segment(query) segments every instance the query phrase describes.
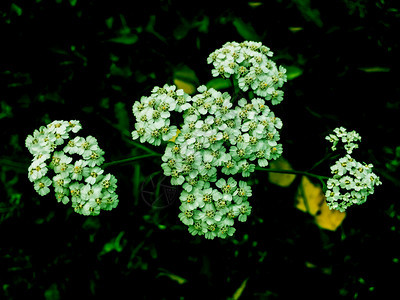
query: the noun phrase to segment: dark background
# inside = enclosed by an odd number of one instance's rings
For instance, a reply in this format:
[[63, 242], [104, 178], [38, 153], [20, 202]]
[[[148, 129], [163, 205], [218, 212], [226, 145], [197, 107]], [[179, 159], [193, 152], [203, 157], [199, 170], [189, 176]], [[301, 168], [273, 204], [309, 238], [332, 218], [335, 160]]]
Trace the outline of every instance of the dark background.
[[[400, 145], [398, 126], [400, 104], [398, 59], [399, 55], [400, 10], [396, 1], [341, 0], [337, 1], [283, 0], [259, 2], [237, 1], [119, 1], [38, 0], [34, 1], [0, 1], [0, 105], [1, 188], [0, 201], [0, 299], [90, 299], [105, 296], [128, 299], [292, 299], [390, 299], [400, 297], [398, 288], [400, 255], [399, 175]], [[211, 241], [191, 236], [178, 218], [179, 189], [155, 196], [148, 176], [159, 169], [160, 160], [152, 159], [108, 168], [118, 179], [120, 205], [111, 212], [102, 212], [99, 217], [85, 217], [75, 214], [72, 209], [59, 203], [50, 195], [43, 197], [37, 195], [26, 176], [31, 157], [24, 145], [25, 138], [37, 128], [54, 120], [79, 119], [83, 126], [82, 135], [94, 135], [106, 153], [107, 162], [145, 153], [129, 139], [134, 122], [131, 111], [134, 102], [150, 92], [153, 86], [172, 82], [176, 79], [195, 84], [204, 84], [211, 80], [211, 66], [206, 64], [207, 56], [227, 41], [257, 40], [272, 48], [276, 62], [287, 67], [291, 78], [284, 87], [284, 102], [273, 109], [283, 121], [282, 140], [285, 156], [296, 170], [306, 170], [323, 157], [327, 148], [324, 136], [339, 125], [359, 132], [363, 138], [357, 158], [373, 164], [383, 183], [364, 205], [350, 209], [342, 225], [334, 232], [317, 228], [312, 217], [294, 208], [294, 197], [298, 180], [289, 188], [281, 188], [268, 183], [266, 173], [254, 173], [253, 180], [252, 214], [246, 223], [236, 224], [237, 231], [232, 239]], [[329, 165], [321, 165], [315, 172], [328, 175]], [[158, 174], [153, 181], [164, 180]]]

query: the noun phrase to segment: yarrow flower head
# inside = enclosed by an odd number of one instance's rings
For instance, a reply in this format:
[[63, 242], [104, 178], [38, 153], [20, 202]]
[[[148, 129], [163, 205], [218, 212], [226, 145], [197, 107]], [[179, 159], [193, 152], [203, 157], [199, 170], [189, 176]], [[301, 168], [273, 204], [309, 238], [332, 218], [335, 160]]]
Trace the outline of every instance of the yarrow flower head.
[[[282, 121], [266, 106], [266, 101], [271, 100], [272, 104], [278, 104], [282, 99], [283, 93], [278, 90], [286, 80], [285, 70], [268, 59], [273, 53], [260, 43], [246, 42], [240, 44], [233, 42], [225, 45], [210, 55], [208, 62], [214, 64], [213, 76], [234, 76], [241, 86], [241, 80], [250, 74], [254, 79], [248, 86], [240, 87], [245, 91], [251, 87], [258, 97], [232, 99], [231, 95], [202, 85], [197, 88], [197, 94], [191, 96], [173, 86], [154, 87], [150, 96], [145, 96], [133, 104], [133, 113], [136, 119], [135, 129], [132, 133], [132, 138], [158, 146], [162, 143], [166, 144], [165, 152], [162, 158], [162, 167], [164, 174], [171, 177], [171, 185], [183, 185], [179, 218], [189, 228], [189, 232], [194, 235], [203, 235], [210, 240], [216, 237], [224, 238], [235, 233], [234, 219], [245, 222], [252, 209], [247, 199], [253, 194], [251, 188], [244, 180], [236, 180], [233, 176], [249, 177], [255, 169], [256, 164], [263, 167], [267, 166], [270, 160], [278, 158], [282, 152], [279, 131], [282, 127]], [[175, 113], [182, 113], [183, 121], [178, 130], [178, 126], [170, 125], [171, 117]], [[225, 178], [218, 178], [223, 174]]]
[[283, 91], [279, 90], [287, 80], [285, 68], [281, 66], [277, 67], [276, 63], [270, 59], [274, 55], [271, 50], [260, 42], [245, 41], [241, 43], [233, 42], [226, 43], [222, 48], [218, 49], [210, 54], [207, 60], [208, 63], [213, 64], [214, 68], [211, 73], [215, 77], [220, 76], [227, 78], [234, 76], [238, 81], [238, 87], [244, 91], [253, 90], [256, 95], [270, 101], [273, 105], [278, 104], [283, 100]]
[[345, 149], [348, 154], [352, 154], [353, 150], [357, 148], [358, 148], [358, 146], [357, 142], [361, 142], [361, 137], [357, 132], [353, 131], [348, 132], [344, 127], [338, 127], [333, 130], [335, 134], [329, 134], [325, 139], [332, 143], [332, 144], [331, 148], [334, 152], [337, 148], [338, 143], [342, 143]]
[[[99, 146], [96, 138], [89, 136], [85, 138], [78, 136], [73, 138], [69, 136], [72, 133], [77, 133], [82, 127], [79, 121], [74, 120], [70, 121], [55, 121], [34, 131], [33, 135], [29, 135], [26, 139], [25, 144], [29, 151], [34, 157], [31, 164], [28, 169], [28, 179], [33, 182], [35, 191], [42, 196], [47, 195], [50, 191], [50, 185], [54, 188], [56, 199], [64, 204], [71, 202], [72, 206], [76, 212], [85, 215], [98, 215], [101, 210], [110, 210], [114, 208], [118, 205], [118, 195], [115, 193], [117, 180], [112, 174], [104, 174], [104, 170], [101, 167], [104, 161], [104, 152]], [[51, 170], [53, 175], [48, 174]]]
[[362, 204], [366, 202], [367, 196], [374, 193], [374, 187], [381, 184], [379, 177], [374, 173], [372, 172], [373, 164], [365, 164], [358, 162], [349, 155], [347, 154], [346, 156], [338, 160], [331, 168], [332, 178], [328, 179], [327, 184], [328, 189], [325, 194], [328, 206], [332, 209], [335, 209], [343, 212], [349, 207], [355, 204]]
[[334, 130], [335, 134], [331, 134], [326, 137], [327, 140], [333, 143], [332, 150], [336, 150], [336, 145], [340, 142], [342, 142], [347, 153], [345, 156], [337, 160], [331, 167], [332, 178], [328, 179], [327, 184], [327, 189], [325, 194], [327, 203], [329, 208], [338, 210], [343, 212], [349, 207], [355, 204], [362, 204], [366, 202], [367, 196], [374, 193], [374, 187], [382, 183], [377, 175], [372, 171], [373, 167], [373, 164], [360, 163], [350, 156], [354, 148], [358, 148], [358, 144], [354, 143], [361, 140], [359, 134], [354, 131], [348, 132], [345, 128], [341, 127]]

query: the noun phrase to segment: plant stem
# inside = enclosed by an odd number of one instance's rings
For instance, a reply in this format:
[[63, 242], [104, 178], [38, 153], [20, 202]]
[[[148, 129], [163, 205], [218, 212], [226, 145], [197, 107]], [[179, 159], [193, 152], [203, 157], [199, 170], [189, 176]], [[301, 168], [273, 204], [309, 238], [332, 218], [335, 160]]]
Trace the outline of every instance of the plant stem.
[[329, 154], [324, 156], [324, 158], [323, 158], [313, 165], [309, 170], [312, 170], [325, 161], [329, 159], [334, 159], [340, 156], [340, 154], [331, 153]]
[[0, 165], [5, 167], [13, 169], [18, 172], [24, 173], [27, 172], [28, 166], [29, 166], [27, 163], [14, 161], [11, 158], [7, 157], [2, 157], [4, 158], [0, 158]]
[[152, 155], [157, 156], [162, 156], [162, 154], [156, 152], [140, 143], [130, 140], [129, 143], [130, 143], [136, 146], [136, 147], [141, 149], [147, 152]]
[[146, 154], [132, 157], [120, 160], [114, 161], [107, 163], [103, 164], [104, 169], [105, 168], [114, 165], [123, 164], [128, 163], [133, 161], [150, 157], [160, 157], [163, 155], [156, 153], [152, 154]]
[[230, 77], [230, 78], [232, 89], [232, 99], [236, 99], [236, 87], [233, 76]]

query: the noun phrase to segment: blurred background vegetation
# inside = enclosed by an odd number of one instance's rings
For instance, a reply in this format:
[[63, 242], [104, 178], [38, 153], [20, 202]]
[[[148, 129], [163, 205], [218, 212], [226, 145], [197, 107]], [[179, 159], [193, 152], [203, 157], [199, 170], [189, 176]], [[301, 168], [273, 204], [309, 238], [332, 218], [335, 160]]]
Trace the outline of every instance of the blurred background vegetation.
[[[384, 299], [385, 292], [399, 295], [400, 227], [399, 186], [400, 145], [398, 121], [400, 107], [399, 56], [400, 8], [395, 0], [340, 0], [334, 1], [282, 0], [258, 2], [240, 1], [158, 1], [148, 0], [132, 5], [132, 1], [39, 0], [19, 1], [2, 0], [0, 6], [1, 55], [0, 64], [0, 181], [0, 299], [73, 299], [79, 296], [85, 299], [111, 296], [115, 299], [290, 299], [297, 297], [336, 299]], [[341, 226], [334, 232], [317, 227], [312, 216], [295, 209], [295, 194], [299, 179], [287, 189], [271, 184], [266, 173], [256, 173], [253, 177], [252, 215], [248, 222], [240, 225], [233, 239], [211, 241], [192, 237], [178, 219], [179, 191], [166, 186], [161, 194], [152, 193], [156, 184], [163, 184], [163, 177], [158, 173], [160, 162], [153, 159], [108, 168], [118, 177], [120, 204], [114, 211], [102, 213], [99, 217], [82, 217], [50, 196], [39, 197], [26, 177], [30, 156], [24, 145], [26, 136], [49, 121], [78, 119], [82, 122], [84, 134], [95, 136], [106, 153], [107, 162], [146, 153], [129, 139], [134, 122], [131, 112], [133, 102], [148, 94], [153, 86], [174, 82], [187, 88], [208, 83], [212, 78], [206, 57], [226, 41], [260, 40], [274, 51], [276, 61], [287, 67], [290, 79], [284, 88], [285, 98], [281, 106], [273, 108], [284, 124], [282, 136], [285, 157], [295, 169], [306, 170], [324, 156], [327, 146], [323, 137], [337, 125], [358, 131], [363, 138], [359, 159], [373, 164], [383, 183], [364, 205], [350, 209]], [[323, 173], [327, 165], [314, 171]]]

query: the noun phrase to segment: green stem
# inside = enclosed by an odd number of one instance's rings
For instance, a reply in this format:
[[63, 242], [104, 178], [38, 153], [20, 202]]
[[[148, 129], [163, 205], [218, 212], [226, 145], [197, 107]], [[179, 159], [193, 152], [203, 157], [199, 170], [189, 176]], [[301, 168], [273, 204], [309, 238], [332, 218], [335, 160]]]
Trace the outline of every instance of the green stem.
[[114, 161], [107, 163], [103, 164], [103, 166], [104, 168], [115, 165], [123, 164], [138, 160], [150, 157], [160, 157], [163, 155], [156, 153], [152, 154], [146, 154], [132, 157], [120, 160]]
[[339, 154], [331, 153], [329, 154], [324, 156], [324, 158], [323, 158], [313, 165], [309, 170], [313, 170], [314, 169], [319, 165], [323, 163], [325, 161], [329, 159], [334, 159], [339, 157], [341, 155]]
[[22, 162], [18, 162], [14, 161], [10, 158], [6, 157], [2, 158], [0, 158], [0, 165], [5, 167], [13, 169], [19, 172], [27, 172], [28, 166], [28, 164]]
[[232, 90], [232, 99], [235, 100], [236, 98], [237, 91], [236, 90], [236, 84], [235, 84], [233, 76], [230, 77], [230, 78]]
[[140, 143], [130, 140], [129, 142], [134, 145], [138, 148], [139, 148], [155, 156], [162, 156], [162, 154], [161, 154], [157, 152], [156, 152]]
[[122, 137], [130, 144], [134, 145], [134, 146], [143, 150], [150, 154], [158, 155], [160, 154], [156, 152], [151, 149], [140, 143], [132, 140], [131, 136], [128, 130], [125, 129], [112, 123], [111, 121], [104, 117], [102, 117], [103, 120], [111, 126], [113, 127], [120, 132], [121, 132]]

